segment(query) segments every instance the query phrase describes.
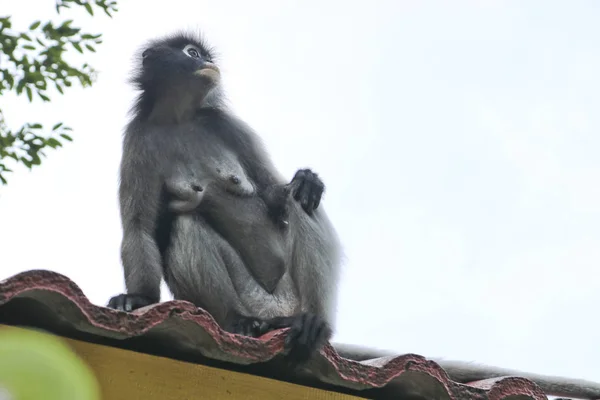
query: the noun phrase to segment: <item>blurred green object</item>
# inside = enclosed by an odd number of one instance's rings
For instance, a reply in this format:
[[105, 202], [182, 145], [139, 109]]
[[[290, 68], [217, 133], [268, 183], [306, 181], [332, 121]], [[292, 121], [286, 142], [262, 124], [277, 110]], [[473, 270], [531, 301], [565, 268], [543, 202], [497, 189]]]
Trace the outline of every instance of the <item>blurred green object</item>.
[[0, 399], [24, 400], [101, 400], [99, 386], [92, 371], [59, 337], [36, 331], [20, 328], [2, 327], [0, 331]]

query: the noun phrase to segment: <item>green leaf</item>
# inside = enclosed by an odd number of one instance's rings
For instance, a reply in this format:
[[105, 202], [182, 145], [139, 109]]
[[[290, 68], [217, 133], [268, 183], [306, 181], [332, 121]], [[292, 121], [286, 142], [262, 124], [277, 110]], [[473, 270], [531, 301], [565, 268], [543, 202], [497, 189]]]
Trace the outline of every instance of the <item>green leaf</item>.
[[12, 88], [14, 85], [14, 76], [8, 73], [3, 75], [5, 79], [9, 86], [9, 88]]
[[[81, 54], [88, 51], [95, 53], [102, 42], [102, 33], [94, 34], [83, 32], [72, 19], [55, 22], [51, 19], [30, 21], [29, 30], [7, 32], [12, 28], [11, 18], [0, 16], [0, 53], [6, 55], [6, 63], [0, 65], [0, 96], [10, 90], [16, 91], [19, 96], [25, 93], [30, 103], [35, 95], [45, 102], [51, 101], [48, 95], [48, 86], [51, 82], [61, 95], [76, 83], [85, 88], [96, 81], [97, 72], [87, 63], [80, 67], [73, 65], [65, 58], [73, 49]], [[42, 162], [45, 150], [61, 147], [67, 141], [74, 141], [70, 134], [71, 129], [61, 122], [54, 125], [52, 132], [58, 136], [47, 137], [41, 136], [44, 130], [40, 124], [25, 123], [21, 128], [12, 131], [8, 129], [0, 109], [0, 186], [6, 182], [6, 175], [9, 171], [3, 161], [10, 159], [31, 169]], [[90, 15], [95, 16], [95, 7], [99, 7], [110, 17], [117, 11], [116, 0], [55, 0], [56, 11], [60, 14], [65, 9], [74, 8], [73, 5], [81, 6]]]
[[73, 42], [71, 43], [75, 49], [79, 52], [83, 54], [83, 51], [80, 45], [76, 42]]
[[32, 155], [32, 165], [40, 165], [41, 163], [41, 159], [37, 153], [36, 153]]
[[25, 88], [25, 83], [26, 83], [24, 79], [21, 79], [17, 85], [16, 90], [17, 94], [21, 94], [23, 90], [24, 86]]
[[62, 145], [59, 141], [53, 138], [48, 138], [46, 142], [48, 145], [49, 146], [54, 149], [54, 148], [61, 147]]

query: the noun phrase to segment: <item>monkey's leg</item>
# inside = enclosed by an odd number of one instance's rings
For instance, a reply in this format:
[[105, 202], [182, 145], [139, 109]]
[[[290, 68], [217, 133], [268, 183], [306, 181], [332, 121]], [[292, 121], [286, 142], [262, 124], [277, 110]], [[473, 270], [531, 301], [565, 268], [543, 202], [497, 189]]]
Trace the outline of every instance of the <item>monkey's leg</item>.
[[289, 271], [299, 293], [302, 312], [296, 315], [273, 318], [260, 325], [261, 331], [290, 327], [290, 331], [286, 339], [286, 347], [289, 351], [288, 357], [292, 362], [301, 363], [307, 360], [331, 337], [336, 296], [336, 284], [339, 278], [339, 268], [341, 260], [341, 253], [338, 238], [329, 220], [322, 210], [317, 210], [325, 187], [316, 174], [309, 170], [299, 170], [288, 185], [275, 185], [268, 187], [261, 195], [270, 210], [277, 217], [277, 207], [284, 210], [289, 222], [288, 248], [291, 254]]
[[203, 218], [197, 215], [181, 215], [176, 218], [173, 227], [171, 245], [167, 252], [165, 259], [166, 268], [165, 279], [175, 298], [189, 301], [208, 311], [223, 328], [231, 332], [251, 336], [259, 336], [266, 332], [266, 326], [261, 319], [249, 317], [250, 313], [241, 301], [239, 294], [245, 286], [254, 281], [249, 274], [240, 257], [227, 242], [208, 225]]
[[270, 329], [290, 327], [290, 331], [286, 339], [286, 347], [289, 351], [288, 356], [293, 362], [301, 363], [311, 357], [331, 336], [334, 323], [334, 312], [341, 254], [337, 236], [327, 217], [322, 209], [314, 210], [312, 216], [307, 214], [299, 202], [290, 202], [290, 223], [289, 227], [291, 243], [291, 259], [290, 272], [300, 295], [301, 308], [303, 312], [294, 316], [277, 318], [267, 321]]
[[289, 201], [290, 217], [292, 248], [291, 272], [302, 298], [303, 309], [321, 316], [331, 325], [334, 318], [334, 312], [342, 253], [341, 248], [337, 234], [324, 210], [319, 207], [325, 187], [318, 175], [309, 169], [302, 169], [297, 171], [290, 184], [292, 197], [295, 201]]

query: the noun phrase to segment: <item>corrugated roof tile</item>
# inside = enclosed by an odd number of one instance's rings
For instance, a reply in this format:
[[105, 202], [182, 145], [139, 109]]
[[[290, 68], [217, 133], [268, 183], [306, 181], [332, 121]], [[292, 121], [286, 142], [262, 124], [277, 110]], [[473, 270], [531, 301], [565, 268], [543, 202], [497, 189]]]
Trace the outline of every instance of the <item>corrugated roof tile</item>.
[[208, 313], [186, 301], [169, 301], [144, 308], [131, 313], [121, 312], [92, 304], [76, 284], [61, 274], [43, 270], [34, 270], [18, 274], [0, 283], [0, 323], [35, 327], [66, 336], [194, 362], [210, 363], [211, 359], [216, 360], [218, 366], [327, 389], [349, 393], [370, 398], [481, 400], [502, 400], [517, 396], [521, 399], [539, 400], [547, 398], [536, 384], [526, 379], [515, 377], [493, 379], [465, 384], [454, 383], [439, 365], [418, 355], [410, 354], [357, 362], [341, 358], [329, 344], [303, 371], [290, 372], [280, 367], [286, 329], [271, 332], [258, 339], [234, 335], [222, 330]]

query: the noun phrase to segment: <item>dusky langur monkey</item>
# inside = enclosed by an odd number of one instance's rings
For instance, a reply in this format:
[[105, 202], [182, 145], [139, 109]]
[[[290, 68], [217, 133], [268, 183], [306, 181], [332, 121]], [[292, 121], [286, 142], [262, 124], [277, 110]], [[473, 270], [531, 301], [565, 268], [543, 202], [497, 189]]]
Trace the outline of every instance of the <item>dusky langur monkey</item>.
[[[179, 34], [148, 44], [139, 55], [141, 63], [132, 80], [142, 92], [133, 109], [133, 116], [124, 133], [119, 192], [123, 236], [121, 250], [127, 293], [113, 297], [108, 306], [128, 311], [160, 301], [160, 282], [163, 277], [175, 298], [190, 301], [209, 311], [220, 325], [231, 332], [258, 336], [271, 329], [291, 327], [287, 342], [290, 359], [303, 361], [330, 338], [340, 258], [340, 248], [336, 234], [320, 204], [325, 186], [317, 174], [307, 169], [299, 170], [288, 184], [275, 168], [256, 134], [224, 106], [218, 67], [214, 64], [212, 52], [194, 35]], [[233, 193], [221, 178], [234, 174], [236, 186], [250, 189], [250, 193]]]
[[[160, 282], [163, 277], [175, 298], [189, 301], [207, 310], [224, 329], [234, 333], [259, 336], [272, 329], [291, 327], [285, 341], [289, 359], [296, 362], [306, 361], [332, 334], [341, 254], [338, 238], [320, 202], [325, 187], [319, 176], [309, 169], [300, 169], [288, 184], [276, 170], [257, 135], [225, 106], [220, 83], [220, 73], [212, 52], [197, 34], [181, 33], [147, 43], [139, 55], [133, 82], [141, 92], [132, 110], [133, 117], [125, 129], [120, 174], [119, 200], [123, 234], [121, 250], [127, 293], [112, 297], [109, 307], [129, 311], [160, 301]], [[524, 376], [536, 382], [548, 393], [587, 398], [600, 397], [600, 384], [529, 374], [460, 362], [436, 360], [456, 382], [465, 382], [508, 375]], [[341, 344], [333, 344], [343, 357], [358, 360], [390, 354]]]

